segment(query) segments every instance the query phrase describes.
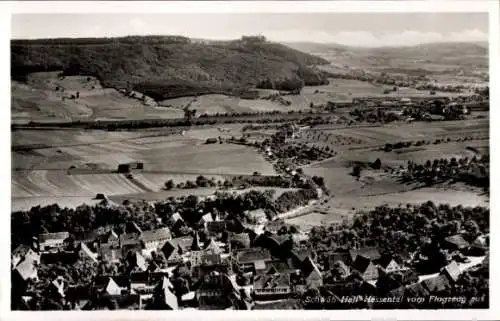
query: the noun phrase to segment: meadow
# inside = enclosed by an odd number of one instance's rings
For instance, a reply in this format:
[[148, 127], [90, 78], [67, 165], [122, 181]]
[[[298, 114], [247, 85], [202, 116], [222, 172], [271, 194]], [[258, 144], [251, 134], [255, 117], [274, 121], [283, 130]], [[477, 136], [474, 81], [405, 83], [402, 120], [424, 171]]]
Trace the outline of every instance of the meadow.
[[[201, 175], [223, 181], [229, 175], [247, 175], [257, 171], [263, 174], [275, 174], [273, 167], [254, 149], [243, 145], [221, 144], [205, 144], [206, 139], [221, 134], [218, 129], [194, 129], [181, 134], [162, 134], [162, 130], [137, 132], [119, 132], [64, 130], [55, 131], [21, 130], [13, 132], [13, 146], [22, 147], [27, 149], [12, 152], [12, 190], [13, 210], [41, 204], [60, 202], [64, 204], [74, 205], [85, 200], [88, 204], [97, 193], [113, 196], [118, 195], [133, 195], [140, 197], [153, 192], [147, 199], [161, 195], [151, 196], [161, 191], [166, 181], [172, 179], [175, 184], [189, 180], [195, 181], [197, 176]], [[133, 174], [133, 178], [129, 178], [125, 175], [116, 173], [117, 164], [137, 161], [144, 163], [144, 170]], [[177, 194], [188, 194], [191, 190], [180, 190]], [[232, 134], [228, 126], [224, 134]], [[70, 167], [77, 168], [70, 171]]]

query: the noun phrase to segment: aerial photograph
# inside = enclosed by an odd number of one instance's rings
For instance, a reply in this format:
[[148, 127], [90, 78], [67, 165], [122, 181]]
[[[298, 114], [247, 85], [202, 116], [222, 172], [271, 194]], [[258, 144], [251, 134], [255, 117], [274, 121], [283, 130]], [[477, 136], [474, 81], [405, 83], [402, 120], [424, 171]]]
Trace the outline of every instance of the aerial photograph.
[[305, 13], [60, 13], [12, 14], [10, 48], [11, 133], [10, 310], [339, 310], [368, 309], [489, 309], [490, 178], [488, 13], [407, 12]]

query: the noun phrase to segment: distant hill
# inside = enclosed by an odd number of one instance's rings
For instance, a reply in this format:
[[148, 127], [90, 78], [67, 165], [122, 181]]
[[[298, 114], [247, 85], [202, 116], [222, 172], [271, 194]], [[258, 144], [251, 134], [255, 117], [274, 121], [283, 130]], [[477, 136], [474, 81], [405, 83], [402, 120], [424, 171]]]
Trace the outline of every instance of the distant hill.
[[347, 46], [336, 44], [323, 44], [303, 42], [298, 43], [286, 43], [286, 45], [298, 50], [319, 56], [327, 60], [340, 69], [359, 69], [374, 70], [397, 71], [402, 72], [420, 69], [430, 73], [456, 69], [460, 68], [470, 72], [475, 71], [488, 72], [488, 42], [463, 42], [429, 43], [414, 46], [382, 47], [372, 48]]
[[177, 36], [132, 36], [120, 38], [11, 40], [11, 74], [13, 79], [22, 81], [31, 72], [63, 70], [65, 75], [88, 75], [97, 77], [104, 87], [133, 89], [146, 94], [158, 100], [175, 97], [209, 93], [228, 93], [252, 87], [264, 79], [276, 80], [290, 78], [299, 78], [307, 84], [310, 76], [315, 82], [320, 72], [308, 66], [329, 64], [325, 59], [298, 51], [282, 44], [270, 42], [260, 37], [243, 37], [239, 40], [229, 41], [206, 42]]

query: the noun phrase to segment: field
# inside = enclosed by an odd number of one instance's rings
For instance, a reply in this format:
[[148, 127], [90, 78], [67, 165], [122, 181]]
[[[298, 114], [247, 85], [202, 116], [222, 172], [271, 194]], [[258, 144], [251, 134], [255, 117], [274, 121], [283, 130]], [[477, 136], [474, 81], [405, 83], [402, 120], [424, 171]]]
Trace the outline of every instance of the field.
[[[407, 87], [400, 87], [397, 92], [392, 91], [386, 94], [383, 91], [387, 89], [391, 90], [394, 87], [386, 85], [376, 85], [365, 81], [345, 79], [338, 79], [330, 78], [330, 82], [328, 85], [312, 87], [305, 87], [303, 91], [304, 96], [310, 95], [316, 93], [316, 95], [326, 95], [330, 101], [341, 101], [350, 100], [354, 98], [367, 97], [409, 97], [428, 97], [431, 93], [426, 90], [419, 90]], [[449, 96], [458, 95], [455, 94], [436, 92], [438, 96], [442, 94]]]
[[[67, 76], [63, 79], [59, 78], [57, 72], [44, 72], [30, 75], [25, 83], [15, 81], [11, 82], [12, 105], [11, 109], [13, 122], [72, 120], [98, 120], [131, 119], [166, 118], [182, 118], [184, 115], [182, 110], [145, 104], [141, 99], [128, 97], [113, 88], [103, 88], [98, 80], [92, 77], [80, 76]], [[78, 93], [78, 99], [70, 99]]]
[[359, 211], [370, 210], [377, 206], [385, 205], [392, 206], [396, 206], [408, 204], [419, 204], [430, 200], [436, 204], [447, 203], [452, 206], [461, 205], [465, 207], [488, 206], [490, 200], [484, 195], [479, 194], [475, 191], [464, 191], [453, 189], [446, 190], [439, 188], [422, 188], [422, 189], [404, 192], [383, 194], [374, 196], [366, 196], [360, 197], [345, 195], [337, 198], [335, 197], [326, 204], [320, 207], [321, 212], [316, 212], [286, 220], [287, 223], [298, 225], [305, 230], [313, 227], [342, 221], [343, 219], [347, 219]]
[[[453, 185], [443, 188], [431, 188], [417, 189], [413, 186], [401, 184], [388, 168], [396, 168], [406, 165], [409, 160], [420, 163], [438, 158], [467, 157], [479, 156], [489, 152], [489, 125], [487, 119], [463, 121], [407, 124], [372, 127], [339, 129], [317, 128], [302, 133], [301, 141], [326, 146], [338, 151], [337, 156], [302, 168], [307, 175], [316, 175], [324, 177], [326, 186], [334, 195], [325, 205], [321, 205], [321, 211], [328, 215], [318, 214], [291, 219], [294, 223], [304, 220], [304, 224], [319, 224], [323, 221], [338, 219], [343, 215], [348, 215], [362, 209], [366, 209], [387, 203], [394, 204], [432, 200], [437, 203], [463, 204], [472, 206], [488, 204], [487, 198], [481, 191], [468, 187]], [[372, 163], [378, 158], [382, 161], [382, 170], [364, 169], [359, 179], [351, 175], [354, 162]], [[430, 144], [397, 149], [387, 152], [380, 150], [379, 146], [400, 141], [418, 141], [427, 140]], [[474, 136], [484, 138], [464, 141], [456, 141], [459, 137]], [[434, 144], [435, 139], [445, 139], [450, 138], [450, 142]]]
[[[43, 200], [43, 204], [61, 201], [65, 204], [74, 204], [85, 200], [89, 201], [98, 193], [109, 195], [134, 195], [140, 198], [142, 194], [153, 193], [148, 198], [161, 190], [167, 180], [172, 179], [176, 184], [188, 180], [195, 181], [197, 176], [202, 175], [210, 179], [221, 180], [233, 175], [246, 175], [258, 171], [263, 174], [275, 174], [273, 167], [255, 150], [247, 146], [228, 144], [205, 144], [206, 138], [235, 134], [240, 126], [235, 125], [224, 127], [224, 133], [216, 128], [202, 128], [185, 131], [184, 135], [177, 133], [167, 135], [164, 130], [137, 132], [120, 132], [61, 130], [57, 131], [27, 130], [13, 131], [12, 136], [13, 146], [21, 147], [31, 145], [27, 150], [15, 151], [11, 153], [13, 170], [11, 187], [14, 209], [35, 206]], [[139, 161], [144, 163], [144, 170], [133, 174], [132, 179], [115, 172], [119, 163]], [[72, 166], [77, 167], [69, 173], [68, 169]], [[189, 190], [183, 190], [179, 193], [187, 194]]]
[[[384, 90], [393, 87], [376, 85], [364, 81], [330, 78], [330, 84], [322, 86], [305, 86], [300, 95], [286, 95], [281, 97], [291, 104], [286, 106], [278, 101], [263, 99], [264, 96], [269, 95], [273, 91], [261, 91], [259, 99], [252, 100], [215, 94], [168, 99], [160, 102], [159, 105], [175, 110], [181, 110], [186, 107], [192, 110], [196, 110], [198, 116], [204, 114], [210, 115], [228, 113], [252, 113], [277, 111], [281, 112], [296, 111], [300, 110], [305, 111], [310, 110], [311, 104], [316, 105], [324, 105], [329, 101], [349, 101], [354, 98], [367, 97], [396, 97], [400, 96], [411, 97], [420, 97], [429, 95], [429, 91], [422, 91], [411, 88], [400, 88], [398, 92], [391, 92], [388, 94], [384, 94]], [[442, 94], [437, 91], [437, 95]]]

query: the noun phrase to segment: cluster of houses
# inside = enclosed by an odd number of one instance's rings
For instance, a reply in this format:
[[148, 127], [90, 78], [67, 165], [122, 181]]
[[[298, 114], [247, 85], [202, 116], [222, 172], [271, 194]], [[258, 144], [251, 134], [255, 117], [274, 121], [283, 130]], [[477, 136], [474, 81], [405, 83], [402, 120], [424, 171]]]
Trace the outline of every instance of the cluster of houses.
[[[250, 309], [254, 300], [266, 300], [291, 296], [297, 288], [321, 285], [322, 275], [311, 256], [297, 253], [280, 260], [275, 256], [282, 243], [288, 239], [271, 233], [256, 235], [265, 220], [265, 214], [261, 209], [247, 213], [254, 223], [247, 226], [247, 232], [239, 233], [227, 232], [227, 222], [208, 213], [202, 217], [199, 224], [204, 232], [202, 238], [199, 231], [180, 237], [173, 237], [169, 227], [143, 231], [132, 221], [121, 234], [113, 229], [95, 231], [84, 235], [71, 235], [67, 232], [41, 234], [34, 238], [32, 245], [20, 245], [12, 253], [12, 286], [20, 295], [21, 300], [29, 302], [35, 294], [29, 293], [28, 284], [39, 281], [38, 270], [44, 264], [72, 264], [83, 260], [95, 265], [115, 263], [126, 266], [126, 270], [107, 274], [101, 271], [89, 285], [72, 286], [62, 275], [49, 280], [50, 294], [71, 309], [177, 309], [183, 308], [212, 309]], [[183, 223], [182, 217], [175, 213], [168, 222], [172, 229]], [[186, 287], [172, 285], [179, 275], [187, 275]], [[264, 247], [251, 247], [252, 242], [264, 245]], [[163, 258], [161, 264], [154, 258], [159, 256]]]
[[[365, 294], [378, 293], [377, 280], [388, 275], [401, 274], [406, 281], [388, 291], [424, 293], [440, 293], [451, 287], [461, 273], [459, 266], [468, 260], [463, 254], [485, 255], [488, 247], [487, 240], [479, 238], [471, 245], [458, 235], [447, 238], [444, 246], [449, 250], [448, 265], [439, 273], [420, 282], [416, 272], [410, 267], [415, 260], [426, 260], [421, 255], [417, 257], [406, 255], [391, 256], [381, 255], [377, 248], [366, 247], [331, 253], [327, 262], [318, 263], [315, 251], [305, 242], [304, 233], [278, 233], [278, 225], [269, 224], [264, 230], [265, 214], [261, 209], [247, 213], [253, 224], [243, 223], [239, 233], [228, 230], [227, 221], [209, 213], [203, 216], [200, 221], [201, 228], [186, 236], [174, 237], [170, 230], [183, 223], [181, 215], [175, 213], [170, 219], [169, 226], [144, 232], [133, 222], [127, 225], [121, 235], [113, 229], [96, 231], [83, 235], [71, 235], [67, 232], [39, 234], [31, 246], [21, 245], [12, 252], [12, 285], [20, 294], [20, 299], [29, 302], [33, 297], [26, 284], [37, 281], [40, 266], [46, 264], [71, 264], [84, 260], [96, 265], [113, 263], [125, 265], [126, 269], [120, 269], [112, 273], [99, 269], [91, 284], [74, 286], [60, 275], [50, 280], [48, 293], [71, 309], [89, 310], [102, 309], [250, 309], [267, 302], [281, 302], [299, 297], [310, 289], [326, 288], [336, 295], [347, 292], [354, 282], [362, 283]], [[328, 271], [343, 269], [343, 277], [333, 280], [325, 275]]]

